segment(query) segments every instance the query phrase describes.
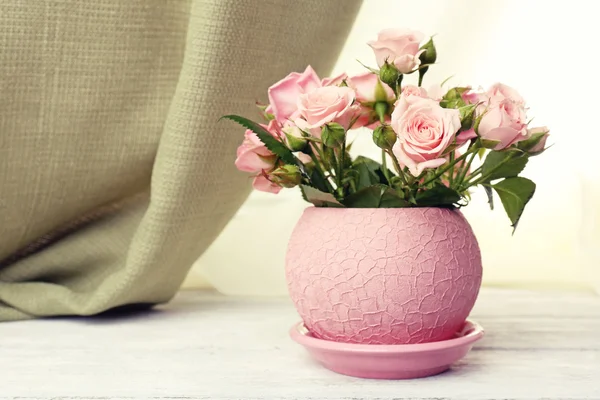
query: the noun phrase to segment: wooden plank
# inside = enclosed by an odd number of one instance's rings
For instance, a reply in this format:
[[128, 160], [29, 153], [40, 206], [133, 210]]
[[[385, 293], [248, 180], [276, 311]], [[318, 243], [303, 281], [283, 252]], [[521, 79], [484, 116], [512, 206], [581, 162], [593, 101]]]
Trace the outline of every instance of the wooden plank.
[[380, 381], [356, 379], [335, 374], [315, 364], [302, 349], [288, 338], [287, 330], [298, 318], [288, 299], [241, 299], [196, 292], [183, 292], [170, 304], [153, 311], [135, 314], [107, 316], [94, 319], [54, 319], [0, 324], [0, 399], [101, 398], [270, 399], [498, 399], [600, 399], [600, 298], [589, 295], [569, 293], [543, 293], [486, 289], [482, 293], [472, 316], [486, 328], [487, 335], [466, 358], [457, 364], [447, 373], [426, 379], [409, 381]]

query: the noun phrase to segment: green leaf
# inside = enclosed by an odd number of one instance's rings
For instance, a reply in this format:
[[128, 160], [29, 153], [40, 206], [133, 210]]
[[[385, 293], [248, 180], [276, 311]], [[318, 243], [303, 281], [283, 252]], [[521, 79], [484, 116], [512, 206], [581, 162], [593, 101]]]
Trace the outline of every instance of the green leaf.
[[[384, 167], [379, 162], [363, 156], [358, 156], [352, 164], [352, 170], [357, 172], [357, 189], [381, 183], [385, 185], [390, 185], [384, 173]], [[387, 169], [387, 174], [391, 179], [397, 175], [389, 169]]]
[[376, 184], [380, 183], [379, 177], [377, 175], [369, 166], [368, 164], [364, 163], [353, 164], [353, 169], [358, 172], [356, 184], [357, 190]]
[[331, 121], [331, 123], [324, 125], [322, 129], [321, 138], [324, 144], [329, 147], [334, 148], [340, 148], [345, 140], [345, 129], [339, 124]]
[[362, 156], [358, 156], [355, 160], [352, 165], [352, 169], [358, 172], [356, 184], [357, 190], [380, 183], [381, 183], [379, 176], [376, 171], [382, 169], [381, 165], [377, 162], [373, 160]]
[[461, 195], [456, 191], [440, 183], [436, 183], [432, 188], [421, 191], [416, 196], [416, 202], [418, 206], [426, 207], [430, 206], [434, 207], [451, 206], [457, 203], [461, 199]]
[[403, 200], [394, 190], [387, 186], [383, 185], [373, 185], [362, 189], [346, 197], [342, 202], [346, 207], [353, 208], [396, 208], [409, 207], [410, 205], [407, 201]]
[[[388, 181], [384, 173], [384, 170], [382, 165], [379, 169], [378, 167], [374, 172], [376, 173], [380, 183], [388, 186], [392, 186], [392, 182], [389, 182]], [[400, 179], [396, 174], [389, 169], [387, 169], [387, 173], [390, 178], [391, 181], [393, 181], [395, 177], [396, 178]]]
[[233, 121], [254, 132], [265, 146], [282, 160], [285, 164], [297, 164], [297, 160], [289, 149], [281, 142], [274, 137], [265, 129], [261, 125], [241, 116], [233, 115], [225, 115], [219, 119], [228, 119]]
[[379, 208], [399, 208], [410, 207], [410, 203], [403, 199], [401, 194], [391, 188], [387, 187], [387, 189], [382, 193], [381, 198], [379, 205]]
[[512, 224], [513, 230], [513, 234], [526, 205], [532, 197], [534, 195], [536, 186], [534, 182], [526, 178], [520, 177], [511, 177], [503, 180], [492, 186], [499, 196], [506, 212]]
[[306, 185], [300, 185], [302, 196], [305, 200], [311, 203], [317, 207], [343, 207], [343, 205], [330, 193], [323, 192], [313, 187]]
[[487, 176], [486, 183], [497, 179], [513, 177], [517, 176], [525, 167], [528, 161], [528, 155], [519, 152], [518, 154], [514, 151], [491, 151], [487, 156], [482, 166], [482, 176]]
[[490, 209], [492, 210], [494, 209], [493, 198], [493, 192], [492, 187], [488, 185], [484, 185], [484, 189], [488, 198], [488, 204], [490, 205]]
[[324, 192], [328, 192], [328, 187], [323, 177], [315, 167], [313, 163], [306, 165], [309, 178], [311, 185], [317, 189]]

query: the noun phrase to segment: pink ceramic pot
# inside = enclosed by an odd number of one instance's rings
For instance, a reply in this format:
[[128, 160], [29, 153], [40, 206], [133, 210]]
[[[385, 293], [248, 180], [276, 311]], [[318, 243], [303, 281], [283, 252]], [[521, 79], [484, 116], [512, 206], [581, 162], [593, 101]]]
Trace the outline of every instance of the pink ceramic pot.
[[286, 273], [290, 295], [307, 328], [318, 338], [341, 342], [375, 344], [399, 344], [431, 342], [449, 339], [462, 327], [474, 304], [481, 284], [482, 270], [480, 251], [472, 229], [460, 211], [442, 208], [422, 208], [358, 209], [308, 207], [301, 217], [292, 234], [286, 258]]

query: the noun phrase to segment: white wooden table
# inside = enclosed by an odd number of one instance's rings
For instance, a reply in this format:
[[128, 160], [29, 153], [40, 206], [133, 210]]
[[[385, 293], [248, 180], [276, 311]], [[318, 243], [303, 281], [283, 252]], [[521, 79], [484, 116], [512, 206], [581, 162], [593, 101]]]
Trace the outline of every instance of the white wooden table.
[[288, 299], [238, 299], [197, 292], [181, 292], [171, 304], [153, 310], [134, 314], [106, 316], [93, 319], [51, 319], [0, 324], [0, 399], [30, 398], [47, 399], [181, 398], [186, 399], [545, 399], [600, 399], [600, 298], [592, 295], [524, 292], [489, 289], [482, 292], [472, 318], [483, 324], [487, 334], [466, 358], [446, 373], [431, 378], [409, 381], [387, 381], [363, 380], [335, 374], [314, 363], [302, 349], [287, 337], [288, 328], [299, 319]]

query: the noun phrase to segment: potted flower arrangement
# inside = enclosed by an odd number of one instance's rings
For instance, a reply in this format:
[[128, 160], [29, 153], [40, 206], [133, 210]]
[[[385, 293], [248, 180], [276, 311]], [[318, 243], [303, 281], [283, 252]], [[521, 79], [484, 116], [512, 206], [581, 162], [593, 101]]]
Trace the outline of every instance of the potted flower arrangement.
[[[462, 350], [430, 362], [410, 360], [399, 366], [397, 357], [388, 365], [379, 357], [378, 367], [347, 354], [377, 355], [397, 351], [406, 354], [430, 354], [427, 345], [439, 350], [456, 348], [457, 332], [466, 338], [465, 323], [478, 295], [482, 274], [481, 257], [476, 238], [459, 209], [469, 204], [471, 188], [483, 186], [492, 208], [495, 191], [514, 229], [535, 190], [535, 183], [520, 175], [530, 158], [544, 152], [549, 129], [529, 127], [524, 100], [514, 88], [497, 83], [485, 91], [463, 86], [442, 89], [442, 85], [426, 90], [421, 83], [438, 56], [432, 38], [425, 42], [422, 32], [386, 28], [368, 45], [373, 49], [378, 68], [367, 68], [363, 74], [321, 79], [309, 65], [303, 73], [293, 72], [268, 89], [268, 105], [259, 105], [264, 122], [260, 123], [235, 115], [224, 116], [247, 128], [242, 145], [237, 150], [236, 167], [253, 175], [254, 189], [275, 193], [284, 188], [299, 187], [302, 197], [315, 206], [307, 208], [292, 233], [286, 259], [286, 273], [290, 295], [304, 323], [293, 331], [323, 364], [339, 372], [366, 377], [413, 377], [429, 375], [447, 369], [450, 362], [466, 353], [472, 341], [464, 342]], [[372, 135], [374, 145], [381, 149], [381, 160], [350, 156], [349, 130], [364, 128], [360, 135]], [[405, 84], [412, 74], [416, 84]]]

